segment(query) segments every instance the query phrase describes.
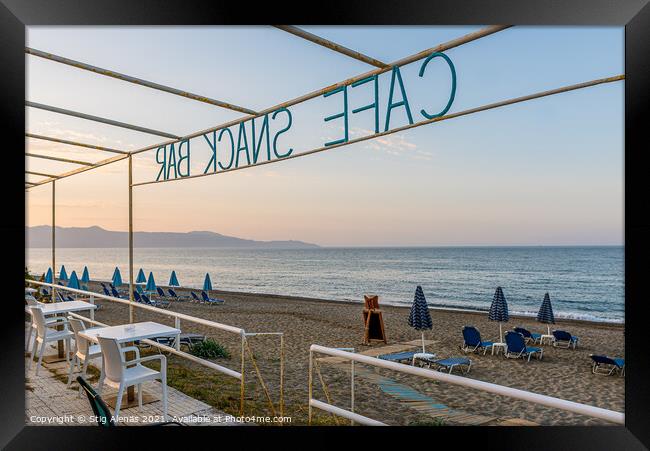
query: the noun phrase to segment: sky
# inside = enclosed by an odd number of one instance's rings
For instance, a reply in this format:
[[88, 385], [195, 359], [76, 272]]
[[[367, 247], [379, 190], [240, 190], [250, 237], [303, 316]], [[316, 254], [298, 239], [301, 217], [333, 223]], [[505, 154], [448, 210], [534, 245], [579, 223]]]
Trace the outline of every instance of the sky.
[[[330, 246], [541, 245], [619, 245], [623, 243], [624, 118], [623, 81], [548, 97], [436, 123], [299, 158], [208, 177], [134, 187], [134, 231], [209, 231], [256, 240], [299, 240]], [[29, 27], [26, 44], [33, 48], [257, 110], [261, 110], [373, 69], [369, 65], [271, 27]], [[611, 27], [515, 27], [445, 52], [456, 67], [457, 89], [450, 113], [532, 93], [624, 73], [624, 29]], [[242, 116], [238, 113], [26, 55], [28, 100], [182, 135], [205, 129]], [[124, 161], [57, 181], [57, 226], [100, 226], [110, 230], [128, 231], [128, 164]], [[303, 26], [308, 31], [388, 63], [474, 31], [482, 27], [397, 27]], [[167, 139], [27, 107], [27, 132], [131, 151]], [[321, 96], [290, 108], [294, 123], [279, 139], [279, 146], [301, 153], [343, 136], [342, 119], [325, 122], [324, 118], [342, 111], [342, 95]], [[429, 64], [425, 77], [418, 77], [421, 61], [402, 67], [401, 73], [415, 122], [421, 120], [420, 110], [440, 111], [448, 100], [451, 83], [448, 66], [438, 57]], [[26, 225], [51, 225], [51, 184], [26, 190]], [[95, 162], [114, 154], [27, 138], [27, 151]], [[154, 180], [158, 172], [154, 150], [133, 157], [134, 182]], [[371, 110], [348, 117], [350, 138], [371, 134], [375, 126]], [[192, 141], [192, 174], [202, 173], [210, 158], [209, 146], [200, 137]], [[59, 174], [77, 165], [27, 157], [27, 170]], [[379, 77], [379, 114], [382, 131], [386, 117], [391, 73]], [[370, 84], [348, 90], [349, 111], [370, 102]], [[391, 109], [390, 129], [409, 123], [403, 107]], [[29, 175], [27, 181], [39, 181], [41, 177]]]

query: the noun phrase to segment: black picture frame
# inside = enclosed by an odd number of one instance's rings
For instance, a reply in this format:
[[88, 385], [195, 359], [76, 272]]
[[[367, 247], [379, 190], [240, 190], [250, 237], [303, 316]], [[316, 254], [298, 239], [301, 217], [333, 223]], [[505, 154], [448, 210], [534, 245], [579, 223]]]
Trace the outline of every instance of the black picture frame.
[[[249, 440], [271, 438], [281, 446], [321, 447], [330, 441], [342, 443], [362, 434], [376, 440], [385, 440], [394, 435], [408, 447], [450, 446], [463, 448], [474, 440], [484, 449], [560, 450], [565, 449], [644, 449], [650, 446], [650, 417], [649, 361], [644, 284], [647, 271], [644, 261], [649, 249], [650, 224], [644, 158], [644, 128], [648, 122], [650, 55], [650, 7], [647, 0], [575, 0], [567, 1], [501, 0], [464, 2], [445, 0], [429, 2], [411, 0], [363, 2], [330, 1], [316, 4], [313, 12], [307, 14], [307, 7], [283, 6], [273, 2], [258, 4], [206, 1], [115, 0], [111, 1], [39, 0], [0, 0], [0, 112], [5, 148], [3, 154], [3, 196], [5, 211], [0, 230], [5, 240], [5, 280], [12, 283], [2, 288], [5, 305], [3, 325], [0, 329], [2, 348], [0, 445], [12, 449], [99, 449], [125, 446], [145, 434], [149, 444], [176, 434], [193, 448], [220, 445], [251, 447]], [[25, 146], [25, 25], [177, 25], [268, 24], [435, 24], [588, 25], [625, 26], [625, 264], [626, 362], [625, 427], [599, 427], [437, 428], [423, 437], [416, 429], [385, 428], [377, 429], [361, 428], [166, 428], [116, 428], [109, 432], [97, 427], [25, 427], [24, 372], [22, 306], [14, 300], [22, 296], [17, 262], [24, 258], [24, 191], [19, 191], [21, 173], [13, 167], [24, 167], [25, 161], [18, 149]], [[195, 439], [196, 434], [209, 434], [207, 441]], [[295, 434], [306, 435], [298, 440]]]

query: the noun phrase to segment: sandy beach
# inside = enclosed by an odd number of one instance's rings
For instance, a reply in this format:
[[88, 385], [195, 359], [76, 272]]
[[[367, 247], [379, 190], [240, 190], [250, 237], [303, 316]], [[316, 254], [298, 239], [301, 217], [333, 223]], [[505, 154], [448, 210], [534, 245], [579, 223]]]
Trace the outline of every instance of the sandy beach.
[[[248, 332], [285, 332], [285, 414], [293, 417], [293, 424], [305, 424], [307, 416], [308, 349], [311, 343], [334, 347], [353, 347], [358, 353], [385, 346], [383, 342], [363, 346], [362, 304], [279, 296], [215, 291], [211, 295], [225, 300], [225, 305], [209, 305], [186, 302], [173, 302], [169, 310], [243, 328]], [[624, 325], [558, 319], [555, 328], [567, 330], [580, 338], [577, 350], [556, 348], [545, 344], [543, 361], [510, 360], [494, 355], [470, 354], [472, 368], [467, 377], [618, 411], [624, 411], [624, 377], [592, 375], [590, 352], [624, 358]], [[437, 416], [384, 392], [376, 378], [404, 386], [435, 401], [445, 411], [459, 412], [456, 416], [438, 415], [445, 425], [464, 424], [462, 419], [471, 416], [486, 417], [482, 424], [491, 425], [510, 419], [519, 419], [543, 425], [579, 425], [608, 424], [599, 420], [445, 383], [441, 383], [359, 364], [356, 382], [356, 412], [392, 425], [431, 424]], [[239, 386], [236, 380], [180, 358], [170, 357], [170, 381], [186, 393], [199, 398], [229, 413], [237, 414]], [[481, 332], [484, 340], [498, 341], [498, 323], [489, 322], [485, 313], [432, 310], [433, 330], [425, 332], [425, 339], [433, 342], [426, 348], [440, 357], [462, 356], [459, 346], [462, 342], [461, 328], [465, 325], [475, 325]], [[277, 336], [250, 338], [251, 348], [276, 403], [278, 399], [279, 356]], [[350, 380], [348, 366], [323, 362], [318, 364], [333, 403], [345, 409], [350, 405]], [[409, 308], [382, 305], [388, 345], [419, 340], [420, 334], [407, 325]], [[182, 331], [207, 335], [226, 347], [231, 355], [229, 359], [217, 359], [218, 364], [238, 370], [240, 353], [238, 336], [194, 324], [182, 323]], [[270, 411], [249, 362], [247, 369], [247, 414], [269, 415]], [[104, 300], [97, 300], [102, 306], [95, 319], [110, 324], [128, 323], [128, 307]], [[504, 331], [515, 326], [523, 326], [534, 332], [546, 333], [546, 327], [533, 319], [511, 317]], [[174, 319], [137, 309], [136, 321], [150, 320], [172, 325]], [[326, 412], [317, 412], [316, 423], [337, 424]], [[315, 396], [324, 401], [326, 397], [315, 374]]]

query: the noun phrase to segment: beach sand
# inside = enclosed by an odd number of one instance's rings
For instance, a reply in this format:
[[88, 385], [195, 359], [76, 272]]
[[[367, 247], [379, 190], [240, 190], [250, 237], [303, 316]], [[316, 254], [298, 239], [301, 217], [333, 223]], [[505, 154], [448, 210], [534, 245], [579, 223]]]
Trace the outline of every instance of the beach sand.
[[[285, 413], [293, 417], [293, 424], [305, 424], [308, 398], [308, 368], [309, 346], [315, 344], [332, 347], [351, 347], [360, 352], [387, 345], [380, 343], [363, 346], [362, 304], [281, 296], [225, 292], [214, 290], [210, 296], [225, 299], [225, 305], [209, 305], [186, 302], [173, 303], [169, 310], [243, 328], [248, 332], [285, 332]], [[358, 372], [355, 380], [356, 412], [391, 425], [430, 424], [437, 415], [446, 425], [465, 424], [474, 416], [486, 417], [484, 425], [496, 424], [507, 419], [521, 419], [543, 425], [592, 425], [611, 424], [604, 421], [463, 387], [357, 364]], [[544, 360], [512, 360], [494, 355], [470, 354], [472, 368], [467, 377], [622, 412], [624, 408], [624, 377], [591, 374], [590, 352], [624, 358], [624, 325], [558, 319], [555, 328], [567, 330], [580, 338], [577, 350], [556, 348], [544, 344]], [[433, 341], [426, 348], [441, 357], [465, 355], [458, 349], [462, 339], [461, 330], [464, 325], [474, 325], [480, 330], [483, 340], [498, 341], [499, 324], [488, 321], [486, 313], [432, 310], [433, 330], [425, 332], [425, 339]], [[206, 401], [221, 404], [217, 406], [236, 416], [238, 403], [237, 380], [176, 357], [171, 359], [172, 365], [182, 365], [194, 373], [195, 380], [210, 380], [216, 389]], [[278, 338], [273, 336], [250, 337], [250, 345], [274, 400], [278, 402], [279, 358]], [[333, 404], [348, 409], [350, 404], [350, 384], [349, 365], [333, 364], [322, 361], [319, 366]], [[409, 308], [382, 305], [388, 345], [420, 339], [420, 333], [407, 326]], [[220, 364], [239, 371], [240, 341], [238, 336], [183, 321], [180, 328], [185, 332], [196, 332], [212, 337], [230, 351], [231, 358], [215, 360]], [[378, 375], [433, 399], [442, 410], [418, 409], [417, 403], [404, 402], [384, 392], [377, 383]], [[103, 308], [96, 313], [96, 320], [110, 324], [128, 323], [128, 306], [98, 299]], [[247, 366], [247, 403], [259, 410], [265, 399], [249, 362]], [[546, 327], [533, 319], [511, 317], [503, 331], [521, 325], [534, 332], [546, 333]], [[173, 326], [174, 319], [136, 309], [136, 321], [156, 321]], [[323, 401], [327, 400], [315, 372], [314, 379], [314, 396]], [[316, 412], [316, 420], [329, 425], [334, 422], [326, 412]], [[467, 415], [448, 416], [444, 407]], [[191, 383], [183, 391], [192, 395]], [[246, 412], [269, 415], [270, 410], [264, 412]]]

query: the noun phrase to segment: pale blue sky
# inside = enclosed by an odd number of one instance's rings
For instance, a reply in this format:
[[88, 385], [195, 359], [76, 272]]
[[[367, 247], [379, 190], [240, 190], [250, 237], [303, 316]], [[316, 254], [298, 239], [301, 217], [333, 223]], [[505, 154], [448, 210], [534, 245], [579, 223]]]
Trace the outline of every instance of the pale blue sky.
[[[621, 244], [623, 240], [623, 81], [558, 95], [426, 126], [307, 157], [211, 177], [135, 188], [135, 230], [183, 231], [208, 230], [253, 239], [298, 239], [326, 245], [418, 245]], [[28, 27], [28, 46], [254, 109], [262, 109], [370, 70], [370, 66], [270, 27]], [[458, 80], [452, 113], [487, 103], [585, 81], [624, 73], [623, 28], [516, 27], [445, 52], [455, 64]], [[27, 99], [183, 135], [239, 117], [240, 114], [28, 56]], [[115, 230], [127, 229], [126, 163], [122, 162], [58, 182], [58, 224], [66, 226], [98, 225]], [[475, 27], [304, 27], [309, 31], [388, 63], [480, 28]], [[28, 108], [28, 131], [130, 150], [166, 139]], [[281, 138], [299, 153], [341, 136], [340, 120], [325, 124], [323, 118], [340, 111], [340, 95], [292, 106], [293, 127]], [[403, 68], [403, 77], [415, 121], [420, 120], [419, 109], [445, 105], [450, 79], [444, 62], [432, 62], [425, 78], [418, 78], [419, 62]], [[32, 225], [50, 223], [50, 185], [28, 191], [28, 223]], [[29, 140], [30, 150], [96, 161], [111, 154]], [[151, 151], [134, 159], [135, 181], [153, 180], [158, 172]], [[208, 148], [197, 140], [192, 149], [193, 173], [201, 173], [209, 159]], [[373, 128], [372, 113], [366, 112], [350, 118], [352, 137]], [[74, 166], [31, 159], [27, 163], [34, 171], [61, 172]], [[384, 121], [390, 74], [380, 77], [380, 124]], [[350, 109], [368, 103], [367, 88], [350, 89]], [[398, 108], [392, 112], [391, 128], [406, 124], [406, 115]]]

